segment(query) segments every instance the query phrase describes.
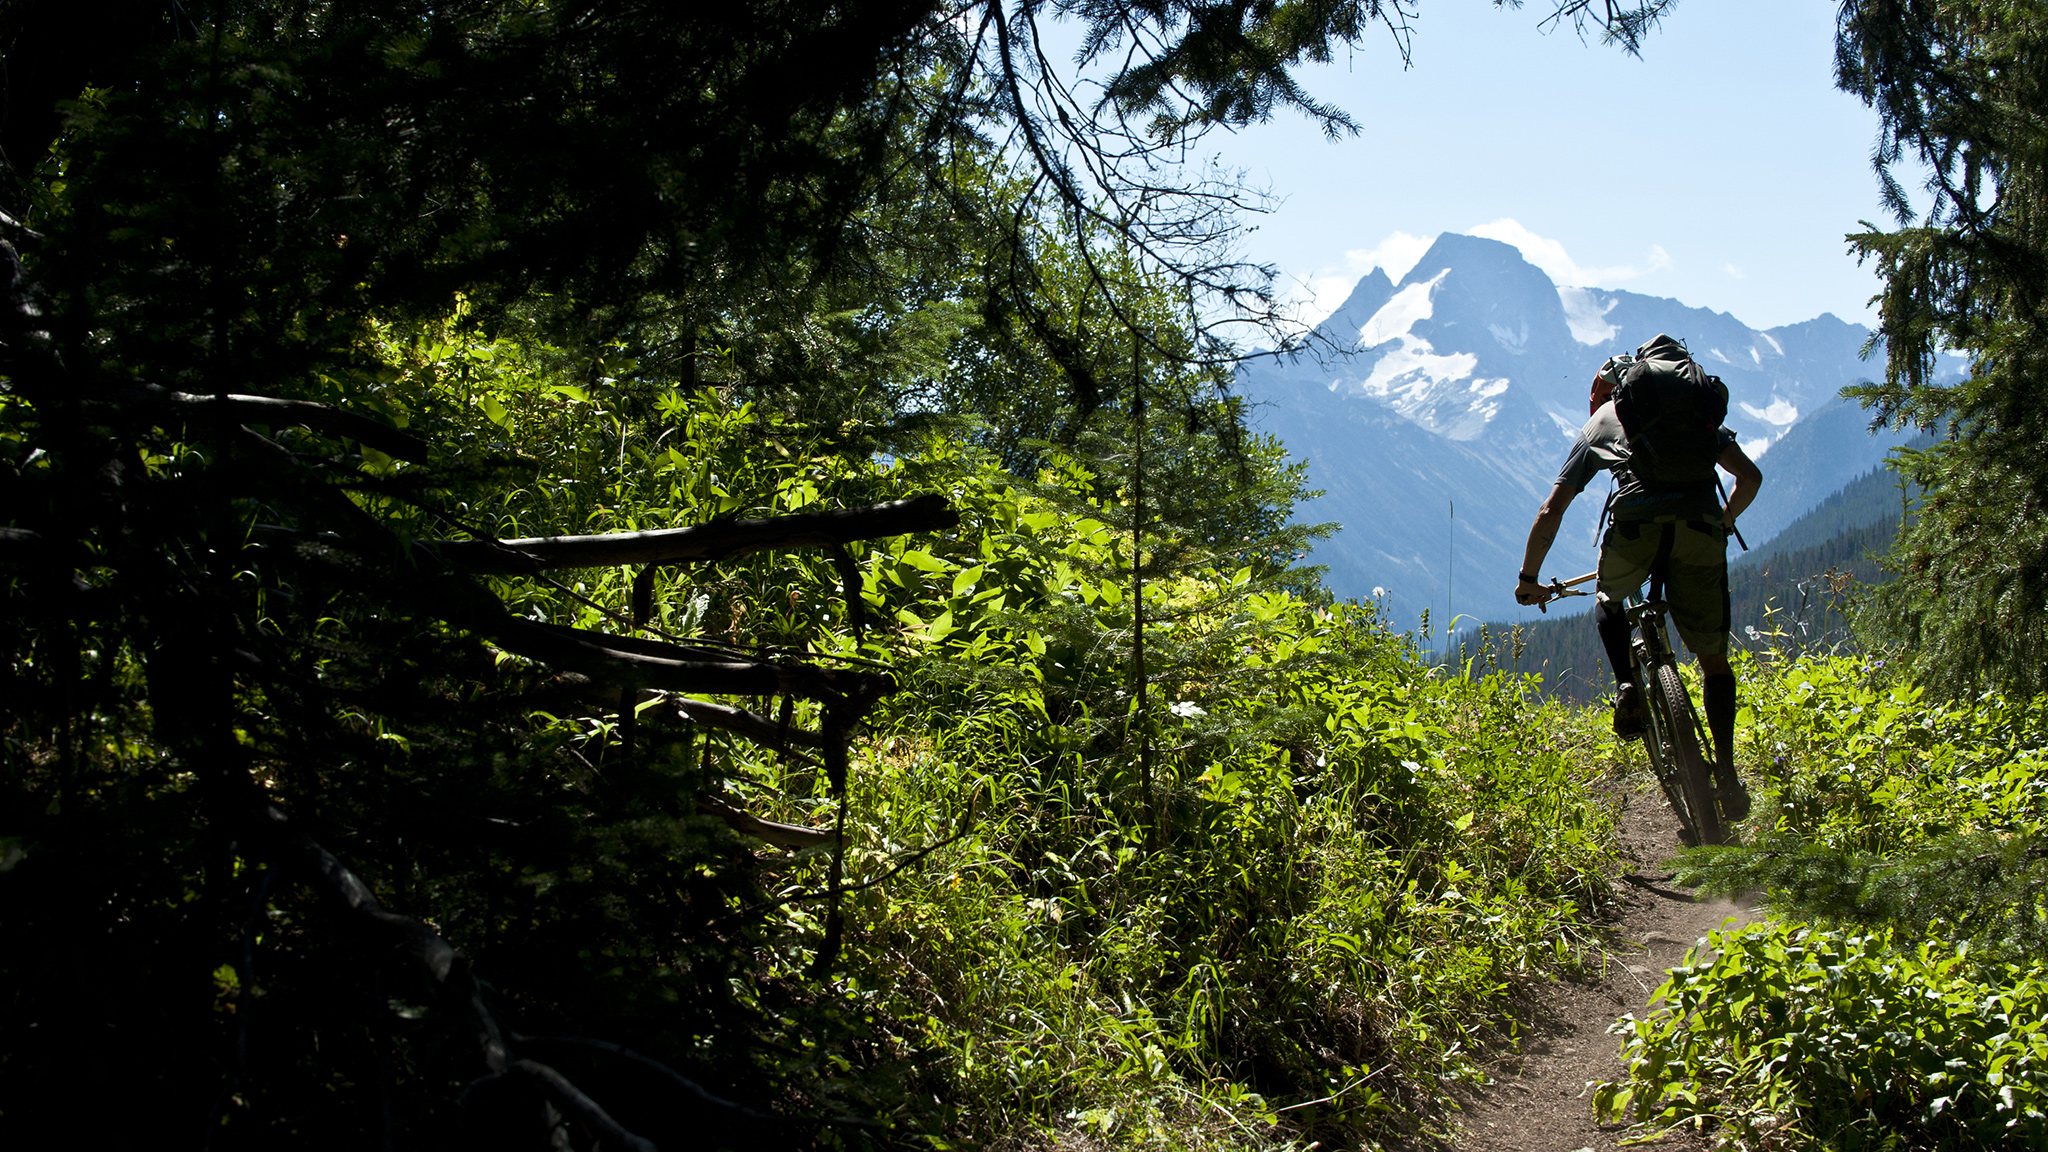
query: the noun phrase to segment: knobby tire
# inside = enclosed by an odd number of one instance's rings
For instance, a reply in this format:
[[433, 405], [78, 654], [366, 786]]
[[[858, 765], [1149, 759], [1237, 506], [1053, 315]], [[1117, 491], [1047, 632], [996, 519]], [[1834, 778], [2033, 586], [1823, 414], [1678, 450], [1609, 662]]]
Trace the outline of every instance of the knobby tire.
[[[1666, 735], [1674, 728], [1663, 696], [1652, 690], [1645, 693], [1646, 726], [1641, 736], [1656, 779], [1672, 810], [1679, 820], [1681, 838], [1688, 847], [1699, 844], [1688, 809], [1685, 796], [1679, 785], [1674, 749]], [[1655, 680], [1654, 665], [1638, 663], [1639, 684], [1653, 685]]]
[[1699, 844], [1716, 845], [1725, 842], [1709, 765], [1702, 752], [1690, 698], [1674, 664], [1662, 664], [1656, 670], [1655, 688], [1667, 723], [1664, 735], [1678, 783], [1684, 795], [1686, 810]]

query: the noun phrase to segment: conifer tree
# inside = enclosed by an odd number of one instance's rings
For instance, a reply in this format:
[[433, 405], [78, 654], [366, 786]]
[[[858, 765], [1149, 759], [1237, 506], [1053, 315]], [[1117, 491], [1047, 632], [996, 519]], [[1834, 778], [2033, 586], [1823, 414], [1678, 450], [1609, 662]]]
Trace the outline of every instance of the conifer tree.
[[[1890, 556], [1899, 577], [1876, 591], [1871, 619], [1881, 635], [1904, 646], [1929, 684], [1956, 695], [1995, 685], [2026, 695], [2048, 689], [2048, 463], [2039, 448], [2048, 436], [2048, 151], [2042, 123], [2048, 111], [2048, 18], [2032, 6], [1961, 0], [1852, 0], [1841, 8], [1837, 50], [1838, 84], [1875, 108], [1883, 125], [1873, 158], [1886, 202], [1900, 223], [1894, 231], [1873, 228], [1849, 237], [1853, 251], [1874, 262], [1883, 279], [1878, 336], [1887, 354], [1883, 381], [1859, 391], [1881, 420], [1940, 432], [1932, 447], [1902, 453], [1900, 468], [1925, 490], [1916, 517], [1903, 530]], [[1939, 383], [1939, 357], [1953, 350], [1969, 357], [1967, 376], [1955, 384]], [[1926, 171], [1918, 205], [1897, 171], [1903, 164]]]

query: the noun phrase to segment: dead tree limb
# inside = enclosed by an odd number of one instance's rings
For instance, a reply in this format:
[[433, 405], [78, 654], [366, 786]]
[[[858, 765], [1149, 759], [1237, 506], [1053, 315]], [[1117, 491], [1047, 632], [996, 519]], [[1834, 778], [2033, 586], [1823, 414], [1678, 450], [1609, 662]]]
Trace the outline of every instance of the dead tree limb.
[[834, 546], [858, 540], [945, 529], [957, 525], [959, 517], [942, 495], [930, 494], [860, 508], [711, 523], [698, 526], [642, 532], [493, 540], [441, 541], [433, 545], [450, 565], [462, 572], [482, 574], [520, 574], [548, 569], [716, 561], [765, 549]]
[[0, 560], [25, 560], [37, 554], [42, 543], [42, 536], [32, 529], [0, 526]]
[[768, 820], [754, 815], [713, 796], [705, 795], [698, 798], [697, 807], [705, 813], [718, 816], [736, 831], [759, 838], [779, 847], [800, 850], [830, 846], [838, 842], [837, 834], [831, 831]]
[[791, 693], [813, 700], [860, 702], [855, 713], [862, 715], [875, 699], [898, 690], [895, 678], [883, 673], [824, 668], [804, 663], [751, 660], [712, 650], [595, 632], [525, 620], [508, 614], [482, 626], [450, 616], [451, 621], [475, 629], [508, 651], [560, 669], [578, 672], [592, 679], [617, 686], [683, 692], [765, 696]]
[[826, 746], [824, 737], [819, 733], [801, 728], [783, 726], [763, 715], [739, 708], [680, 697], [672, 697], [671, 701], [683, 717], [697, 724], [739, 734], [766, 746], [778, 748], [791, 744], [822, 750]]
[[[405, 568], [382, 556], [366, 554], [341, 537], [268, 529], [255, 535], [282, 557], [339, 571], [358, 582], [492, 642], [506, 651], [615, 689], [654, 689], [686, 693], [768, 696], [790, 694], [851, 707], [856, 721], [876, 699], [898, 690], [894, 677], [884, 673], [827, 668], [803, 662], [756, 659], [721, 650], [546, 624], [513, 615], [494, 593], [464, 576]], [[431, 562], [431, 555], [423, 552], [411, 558]]]
[[552, 1067], [527, 1059], [515, 1060], [502, 1075], [509, 1079], [521, 1080], [565, 1115], [583, 1124], [599, 1137], [601, 1147], [627, 1149], [631, 1152], [657, 1152], [655, 1143], [624, 1128], [598, 1104]]
[[512, 1058], [504, 1037], [475, 980], [467, 958], [420, 920], [386, 911], [370, 889], [354, 872], [307, 834], [292, 827], [286, 815], [273, 804], [261, 803], [250, 824], [266, 854], [339, 908], [361, 934], [411, 958], [423, 970], [475, 1043], [481, 1063], [492, 1074], [504, 1072]]
[[713, 1094], [694, 1081], [681, 1075], [663, 1063], [612, 1042], [577, 1036], [533, 1036], [515, 1035], [514, 1040], [522, 1050], [557, 1048], [581, 1049], [604, 1054], [641, 1068], [662, 1078], [698, 1102], [764, 1125], [823, 1126], [869, 1130], [882, 1130], [887, 1126], [873, 1121], [844, 1117], [790, 1115], [762, 1112]]
[[84, 393], [88, 398], [113, 404], [122, 409], [225, 428], [248, 424], [305, 427], [325, 435], [352, 440], [397, 459], [418, 463], [428, 461], [431, 451], [422, 440], [381, 421], [318, 402], [244, 394], [201, 395], [181, 392], [147, 383], [93, 386]]
[[552, 1067], [514, 1055], [471, 970], [468, 959], [420, 920], [386, 911], [367, 885], [346, 865], [307, 834], [292, 827], [284, 813], [273, 804], [259, 803], [252, 822], [256, 841], [280, 864], [341, 910], [357, 933], [411, 959], [426, 975], [476, 1045], [488, 1081], [496, 1080], [523, 1084], [529, 1092], [595, 1132], [605, 1145], [654, 1152], [655, 1144], [625, 1129], [592, 1099]]

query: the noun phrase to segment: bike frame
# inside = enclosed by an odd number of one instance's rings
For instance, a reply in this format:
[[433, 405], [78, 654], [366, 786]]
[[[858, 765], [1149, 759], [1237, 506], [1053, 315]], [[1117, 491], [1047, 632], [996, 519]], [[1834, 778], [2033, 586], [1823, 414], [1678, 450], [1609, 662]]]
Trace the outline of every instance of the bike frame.
[[[1644, 745], [1659, 783], [1689, 843], [1719, 843], [1722, 834], [1718, 800], [1701, 750], [1713, 746], [1678, 672], [1677, 656], [1669, 641], [1665, 621], [1669, 606], [1662, 598], [1661, 581], [1652, 578], [1649, 597], [1630, 596], [1622, 606], [1632, 634], [1630, 655], [1647, 717]], [[1547, 599], [1590, 594], [1575, 588], [1597, 579], [1596, 571], [1568, 581], [1554, 579], [1547, 587]]]

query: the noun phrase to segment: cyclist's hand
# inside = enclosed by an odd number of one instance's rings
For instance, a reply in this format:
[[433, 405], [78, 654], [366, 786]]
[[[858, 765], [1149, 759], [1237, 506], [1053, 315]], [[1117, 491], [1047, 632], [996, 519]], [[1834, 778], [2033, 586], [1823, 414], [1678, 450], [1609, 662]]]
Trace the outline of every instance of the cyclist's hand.
[[1516, 588], [1515, 597], [1518, 603], [1524, 605], [1543, 605], [1550, 597], [1550, 591], [1546, 586], [1532, 580], [1521, 580]]

